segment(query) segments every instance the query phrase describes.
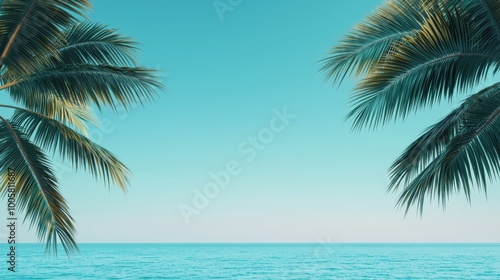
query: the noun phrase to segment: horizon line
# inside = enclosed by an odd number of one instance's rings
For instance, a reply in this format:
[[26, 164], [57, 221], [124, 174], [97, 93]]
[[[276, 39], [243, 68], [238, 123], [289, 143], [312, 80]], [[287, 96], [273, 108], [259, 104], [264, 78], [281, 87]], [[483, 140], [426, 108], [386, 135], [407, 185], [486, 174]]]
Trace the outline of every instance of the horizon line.
[[[359, 244], [363, 244], [367, 245], [372, 244], [376, 244], [380, 245], [387, 244], [398, 244], [402, 245], [407, 244], [419, 244], [423, 245], [428, 244], [430, 245], [435, 244], [460, 244], [464, 245], [469, 244], [483, 244], [500, 245], [500, 242], [79, 242], [78, 245], [85, 244], [154, 244], [177, 245], [191, 245], [189, 244], [198, 245], [218, 245], [216, 244], [222, 245], [226, 244], [231, 245], [260, 245], [258, 244], [267, 245], [273, 245], [271, 244], [280, 245], [290, 245], [297, 244], [295, 245], [326, 244], [347, 244], [352, 245]], [[16, 245], [25, 244], [46, 245], [42, 242], [17, 242]], [[4, 243], [4, 245], [12, 245], [10, 244]]]

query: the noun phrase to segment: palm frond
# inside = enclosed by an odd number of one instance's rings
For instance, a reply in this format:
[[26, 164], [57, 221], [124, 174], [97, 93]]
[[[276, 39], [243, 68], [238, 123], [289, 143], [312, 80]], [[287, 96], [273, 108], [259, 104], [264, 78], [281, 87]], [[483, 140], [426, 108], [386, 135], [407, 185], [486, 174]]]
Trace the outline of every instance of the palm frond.
[[114, 110], [120, 104], [128, 108], [131, 104], [140, 103], [150, 100], [155, 96], [157, 89], [162, 88], [162, 84], [159, 82], [154, 70], [142, 67], [120, 67], [105, 65], [66, 65], [55, 68], [50, 68], [41, 70], [20, 80], [13, 82], [8, 89], [11, 96], [16, 102], [25, 103], [30, 98], [33, 93], [42, 95], [55, 94], [60, 98], [75, 104], [81, 104], [86, 105], [95, 104], [99, 109], [103, 106], [110, 105]]
[[82, 15], [91, 4], [86, 0], [5, 0], [1, 2], [0, 23], [0, 65], [7, 66], [8, 71], [13, 73], [22, 74], [30, 73], [40, 62], [33, 58], [40, 57], [47, 53], [57, 57], [58, 53], [53, 44], [61, 37], [63, 29], [68, 27], [75, 23], [76, 19], [74, 15]]
[[500, 83], [497, 83], [473, 95], [464, 101], [462, 105], [428, 130], [405, 150], [401, 157], [394, 163], [391, 169], [391, 188], [395, 189], [404, 181], [406, 185], [400, 197], [398, 204], [406, 206], [407, 211], [415, 203], [422, 212], [425, 196], [436, 197], [444, 205], [450, 194], [463, 190], [466, 196], [470, 200], [471, 189], [475, 186], [481, 187], [486, 192], [486, 185], [500, 173]]
[[115, 184], [125, 190], [129, 179], [129, 170], [115, 155], [87, 138], [87, 123], [98, 123], [91, 108], [95, 105], [100, 111], [103, 106], [109, 106], [116, 111], [118, 105], [127, 107], [153, 99], [163, 86], [154, 70], [136, 65], [136, 42], [101, 24], [81, 21], [90, 5], [89, 0], [0, 0], [0, 90], [7, 90], [11, 98], [22, 107], [11, 105], [0, 105], [16, 110], [9, 121], [0, 116], [0, 190], [5, 195], [5, 170], [12, 166], [19, 174], [18, 187], [20, 205], [33, 225], [37, 223], [37, 232], [40, 239], [46, 239], [47, 251], [57, 251], [57, 244], [59, 239], [68, 255], [78, 249], [74, 238], [75, 230], [67, 205], [58, 190], [58, 184], [44, 151], [60, 155], [77, 169], [84, 169], [108, 185]]
[[33, 137], [34, 142], [46, 150], [59, 153], [63, 159], [68, 161], [77, 169], [81, 168], [90, 172], [96, 179], [103, 179], [106, 184], [116, 184], [125, 191], [129, 178], [129, 171], [123, 163], [114, 155], [104, 148], [94, 143], [86, 137], [78, 133], [69, 127], [58, 121], [49, 117], [22, 109], [17, 109], [12, 118], [13, 123], [24, 128], [28, 137]]
[[359, 24], [332, 49], [329, 56], [322, 60], [323, 64], [321, 71], [325, 72], [326, 78], [333, 80], [333, 83], [341, 83], [345, 77], [353, 73], [357, 75], [368, 73], [371, 68], [387, 53], [391, 50], [392, 46], [403, 39], [416, 33], [425, 19], [423, 12], [430, 4], [428, 0], [395, 0], [387, 2], [366, 18], [365, 21]]
[[[26, 109], [30, 110], [61, 122], [66, 125], [73, 127], [86, 136], [88, 127], [87, 123], [91, 123], [95, 125], [99, 126], [99, 122], [96, 115], [94, 114], [93, 109], [85, 105], [72, 103], [53, 94], [42, 94], [32, 93], [29, 98], [22, 100]], [[14, 106], [3, 106], [15, 109], [19, 108]]]
[[61, 45], [58, 47], [59, 57], [54, 58], [54, 63], [65, 64], [86, 64], [99, 65], [104, 64], [118, 66], [136, 66], [136, 61], [135, 57], [137, 49], [136, 47], [137, 43], [133, 40], [118, 33], [116, 29], [111, 29], [104, 25], [98, 23], [86, 22], [80, 22], [65, 30], [61, 41]]
[[[53, 250], [57, 255], [57, 240], [59, 239], [68, 255], [79, 249], [74, 238], [75, 230], [73, 223], [73, 219], [70, 214], [66, 202], [59, 192], [57, 182], [48, 160], [44, 153], [37, 146], [30, 142], [28, 138], [21, 130], [21, 128], [0, 117], [0, 172], [5, 175], [9, 167], [15, 170], [17, 179], [16, 190], [17, 201], [20, 210], [25, 212], [25, 220], [30, 219], [30, 228], [36, 224], [38, 239], [46, 241], [46, 249], [49, 253]], [[4, 194], [6, 185], [4, 183], [1, 187]]]
[[496, 0], [479, 0], [477, 1], [465, 1], [463, 4], [463, 9], [469, 13], [474, 20], [472, 23], [476, 25], [478, 34], [482, 39], [481, 43], [486, 44], [491, 47], [497, 48], [500, 43], [500, 2]]
[[353, 119], [353, 127], [358, 129], [364, 126], [374, 127], [397, 117], [404, 119], [409, 113], [421, 108], [438, 102], [445, 98], [450, 100], [457, 91], [466, 91], [483, 79], [494, 66], [498, 66], [498, 54], [490, 53], [488, 47], [476, 42], [481, 39], [475, 36], [475, 27], [468, 24], [473, 21], [458, 10], [450, 9], [441, 12], [428, 14], [426, 22], [415, 35], [406, 37], [403, 41], [396, 44], [393, 52], [378, 63], [368, 75], [357, 87], [352, 100], [355, 106], [347, 117]]

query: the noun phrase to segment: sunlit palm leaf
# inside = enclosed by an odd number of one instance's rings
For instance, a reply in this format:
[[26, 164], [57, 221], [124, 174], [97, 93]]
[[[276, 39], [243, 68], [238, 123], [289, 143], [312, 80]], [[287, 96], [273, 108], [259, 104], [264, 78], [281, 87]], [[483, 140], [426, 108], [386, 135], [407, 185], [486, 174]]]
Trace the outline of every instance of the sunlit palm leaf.
[[426, 20], [426, 12], [430, 10], [443, 9], [449, 8], [455, 6], [458, 1], [440, 0], [392, 0], [387, 2], [366, 18], [363, 22], [359, 24], [335, 46], [332, 49], [329, 56], [323, 60], [323, 65], [321, 69], [326, 75], [326, 79], [330, 79], [335, 83], [341, 83], [345, 77], [349, 75], [353, 72], [357, 75], [369, 73], [372, 67], [391, 51], [396, 43], [401, 42], [403, 39], [413, 35], [420, 30], [421, 26]]
[[405, 38], [403, 42], [397, 44], [393, 53], [379, 63], [369, 75], [360, 82], [352, 99], [355, 105], [348, 117], [353, 118], [354, 128], [359, 128], [366, 125], [371, 127], [382, 124], [396, 117], [403, 118], [416, 109], [438, 102], [444, 98], [451, 99], [454, 93], [469, 89], [483, 78], [493, 66], [498, 66], [497, 54], [489, 52], [486, 46], [476, 43], [480, 38], [475, 39], [475, 28], [468, 23], [473, 19], [465, 17], [458, 11], [447, 11], [446, 14], [437, 13], [429, 14], [427, 20], [416, 35]]
[[34, 113], [23, 109], [17, 109], [11, 121], [24, 128], [28, 137], [33, 137], [35, 143], [49, 151], [58, 152], [62, 158], [68, 161], [77, 169], [81, 168], [89, 171], [93, 176], [104, 180], [108, 185], [112, 183], [117, 185], [125, 190], [128, 182], [129, 171], [122, 162], [117, 159], [111, 152], [96, 144], [84, 136], [76, 132], [62, 123], [43, 115]]
[[71, 127], [73, 127], [85, 135], [87, 135], [88, 122], [99, 126], [99, 122], [92, 109], [88, 106], [81, 104], [72, 103], [53, 94], [41, 94], [33, 93], [26, 99], [22, 100], [26, 109], [36, 112], [61, 122]]

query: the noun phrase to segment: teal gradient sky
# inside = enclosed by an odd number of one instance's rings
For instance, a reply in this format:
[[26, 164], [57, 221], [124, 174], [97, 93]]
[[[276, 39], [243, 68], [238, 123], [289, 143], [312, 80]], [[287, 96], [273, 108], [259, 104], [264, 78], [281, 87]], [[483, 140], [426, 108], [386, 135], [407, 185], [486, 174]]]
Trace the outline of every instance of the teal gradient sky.
[[[118, 155], [132, 170], [133, 176], [128, 193], [124, 194], [113, 186], [110, 191], [83, 172], [72, 172], [58, 166], [62, 189], [77, 223], [79, 242], [318, 242], [500, 242], [500, 191], [498, 182], [492, 183], [486, 200], [484, 194], [473, 195], [471, 207], [462, 193], [452, 197], [445, 212], [435, 203], [427, 204], [422, 219], [413, 210], [404, 218], [404, 211], [395, 208], [397, 194], [387, 193], [387, 171], [392, 162], [422, 130], [446, 114], [452, 108], [448, 103], [375, 131], [350, 132], [350, 123], [343, 118], [349, 110], [348, 95], [355, 83], [351, 79], [338, 88], [324, 82], [319, 63], [334, 43], [383, 1], [243, 1], [220, 18], [211, 0], [123, 1], [95, 1], [91, 19], [108, 24], [141, 42], [141, 63], [160, 70], [168, 88], [156, 102], [114, 116], [110, 110], [102, 113], [105, 131], [94, 128], [91, 133], [93, 139]], [[240, 171], [210, 203], [186, 223], [179, 209], [180, 204], [191, 205], [195, 189], [201, 190], [211, 181], [210, 172], [222, 171], [230, 161], [238, 162]], [[248, 155], [238, 151], [238, 147], [267, 127], [274, 116], [273, 109], [284, 109], [297, 116], [268, 142], [252, 161], [247, 161]], [[27, 232], [27, 224], [17, 233], [20, 242], [36, 242], [34, 231]]]

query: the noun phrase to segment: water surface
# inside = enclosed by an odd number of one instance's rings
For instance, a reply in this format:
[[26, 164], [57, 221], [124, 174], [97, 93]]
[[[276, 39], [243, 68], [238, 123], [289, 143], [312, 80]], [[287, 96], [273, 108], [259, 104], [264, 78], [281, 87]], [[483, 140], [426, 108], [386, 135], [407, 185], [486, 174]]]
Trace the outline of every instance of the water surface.
[[80, 244], [81, 253], [69, 259], [61, 254], [57, 259], [44, 255], [43, 246], [38, 244], [20, 244], [17, 248], [17, 273], [12, 273], [7, 270], [7, 245], [1, 245], [0, 249], [4, 258], [0, 279], [500, 279], [500, 244], [317, 244]]

